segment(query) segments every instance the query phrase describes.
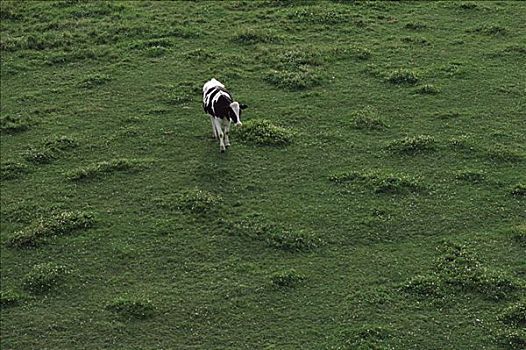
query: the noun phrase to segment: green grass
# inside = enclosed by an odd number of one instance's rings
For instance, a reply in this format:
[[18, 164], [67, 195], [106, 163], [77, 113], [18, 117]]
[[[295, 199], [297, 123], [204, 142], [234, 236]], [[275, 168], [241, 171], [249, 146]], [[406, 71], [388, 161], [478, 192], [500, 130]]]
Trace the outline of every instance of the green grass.
[[[525, 122], [526, 8], [525, 2], [301, 1], [273, 1], [98, 2], [70, 1], [1, 1], [0, 84], [1, 172], [0, 220], [1, 348], [6, 349], [126, 349], [232, 349], [255, 348], [302, 349], [519, 349], [526, 342], [521, 322], [525, 278], [524, 249], [526, 146]], [[232, 127], [230, 150], [220, 155], [201, 105], [201, 84], [213, 77], [223, 82], [239, 102], [247, 104], [240, 127]]]

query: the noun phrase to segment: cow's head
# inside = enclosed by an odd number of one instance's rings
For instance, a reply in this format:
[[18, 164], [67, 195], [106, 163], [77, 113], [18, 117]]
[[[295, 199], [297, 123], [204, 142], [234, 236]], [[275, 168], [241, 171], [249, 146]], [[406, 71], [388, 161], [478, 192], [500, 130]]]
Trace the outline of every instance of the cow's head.
[[231, 121], [240, 126], [242, 125], [241, 120], [241, 111], [249, 107], [245, 104], [241, 104], [238, 102], [231, 102], [230, 106], [232, 113], [230, 113], [230, 117]]

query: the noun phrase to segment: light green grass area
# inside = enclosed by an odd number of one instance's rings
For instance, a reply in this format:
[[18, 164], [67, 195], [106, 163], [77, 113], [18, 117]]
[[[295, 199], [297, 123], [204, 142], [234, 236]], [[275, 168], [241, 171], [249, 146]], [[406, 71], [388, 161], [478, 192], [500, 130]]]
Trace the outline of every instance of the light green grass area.
[[[526, 10], [525, 2], [301, 1], [267, 1], [103, 2], [69, 1], [1, 1], [1, 221], [0, 225], [1, 349], [520, 349], [526, 344], [523, 315], [526, 290], [526, 251], [524, 246], [526, 163]], [[237, 100], [250, 106], [242, 115], [243, 127], [232, 132], [228, 152], [221, 154], [201, 105], [201, 85], [213, 77], [224, 83]]]

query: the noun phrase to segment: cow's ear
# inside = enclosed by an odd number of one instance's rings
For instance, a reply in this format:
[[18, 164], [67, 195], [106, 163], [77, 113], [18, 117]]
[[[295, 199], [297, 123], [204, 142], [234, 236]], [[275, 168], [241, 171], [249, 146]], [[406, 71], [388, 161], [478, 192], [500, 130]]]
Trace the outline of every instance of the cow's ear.
[[240, 104], [240, 109], [243, 110], [249, 107], [247, 106], [249, 105], [244, 104]]

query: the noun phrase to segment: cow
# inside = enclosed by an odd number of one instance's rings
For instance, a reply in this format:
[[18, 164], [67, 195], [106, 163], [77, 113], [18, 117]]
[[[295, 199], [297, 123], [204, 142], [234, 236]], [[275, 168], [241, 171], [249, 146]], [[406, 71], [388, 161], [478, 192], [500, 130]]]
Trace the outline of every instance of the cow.
[[234, 101], [230, 93], [226, 90], [224, 85], [214, 78], [206, 82], [203, 87], [203, 109], [210, 117], [212, 125], [213, 137], [220, 140], [220, 152], [224, 152], [226, 148], [230, 146], [229, 137], [230, 125], [232, 121], [236, 125], [241, 126], [242, 124], [240, 119], [241, 111], [247, 108], [247, 105]]

